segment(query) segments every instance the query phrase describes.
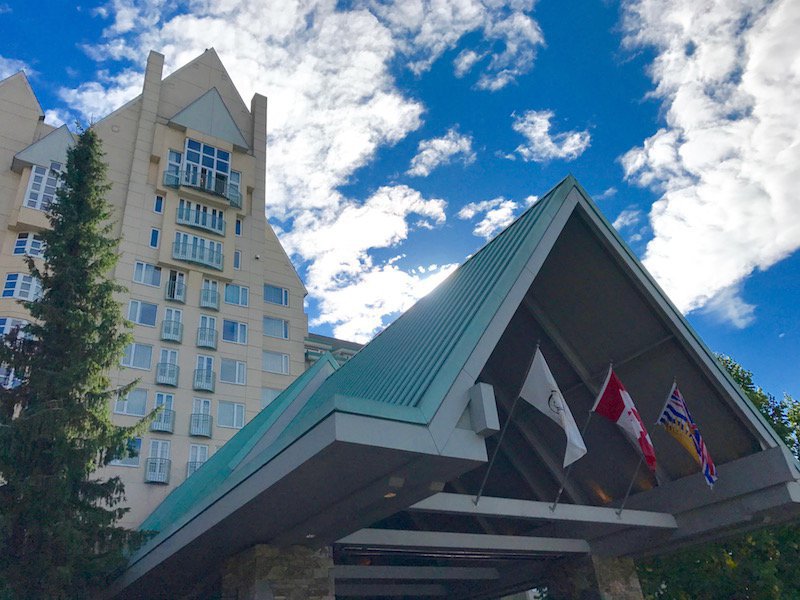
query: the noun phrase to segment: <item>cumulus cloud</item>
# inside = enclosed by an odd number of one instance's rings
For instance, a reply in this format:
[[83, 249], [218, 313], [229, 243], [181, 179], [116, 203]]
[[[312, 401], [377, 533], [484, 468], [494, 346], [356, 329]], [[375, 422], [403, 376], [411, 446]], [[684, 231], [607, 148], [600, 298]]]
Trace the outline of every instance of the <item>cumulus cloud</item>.
[[427, 177], [432, 170], [441, 165], [448, 164], [459, 158], [466, 165], [475, 161], [476, 155], [472, 148], [472, 136], [459, 134], [457, 130], [452, 128], [442, 137], [424, 140], [419, 143], [417, 154], [412, 158], [407, 175]]
[[629, 48], [651, 48], [656, 54], [650, 70], [655, 86], [652, 95], [663, 103], [665, 126], [621, 158], [627, 180], [661, 193], [649, 214], [654, 237], [647, 245], [644, 262], [679, 308], [687, 312], [707, 305], [741, 327], [753, 318], [752, 307], [739, 297], [740, 283], [756, 269], [764, 270], [800, 248], [800, 207], [796, 191], [800, 173], [800, 120], [796, 117], [800, 100], [800, 47], [795, 40], [800, 23], [800, 4], [789, 0], [768, 1], [720, 0], [701, 3], [685, 0], [665, 3], [654, 0], [628, 0], [623, 3], [625, 42]]
[[[488, 240], [501, 230], [513, 222], [520, 204], [512, 200], [508, 200], [503, 197], [499, 197], [489, 200], [470, 203], [462, 207], [457, 214], [458, 219], [470, 220], [479, 215], [483, 215], [481, 219], [477, 222], [473, 230], [474, 235]], [[534, 196], [530, 196], [523, 201], [523, 206], [530, 206], [538, 199]]]
[[7, 78], [21, 70], [24, 70], [30, 77], [34, 72], [26, 62], [19, 60], [0, 56], [0, 81]]
[[[188, 3], [166, 3], [161, 0], [109, 0], [97, 10], [98, 18], [108, 19], [102, 42], [84, 48], [101, 68], [93, 81], [60, 90], [61, 98], [85, 119], [104, 115], [140, 93], [142, 71], [114, 69], [114, 61], [143, 66], [149, 49], [156, 48], [166, 56], [166, 74], [192, 59], [213, 43], [242, 96], [247, 99], [256, 91], [270, 96], [269, 168], [267, 172], [267, 214], [302, 270], [309, 291], [319, 302], [320, 316], [316, 323], [361, 339], [386, 322], [387, 316], [407, 305], [405, 300], [422, 292], [433, 275], [401, 271], [399, 264], [376, 261], [371, 251], [401, 244], [416, 230], [441, 226], [445, 215], [430, 212], [441, 201], [424, 199], [402, 185], [383, 188], [362, 202], [345, 196], [338, 190], [383, 147], [393, 145], [421, 126], [424, 106], [398, 89], [392, 69], [404, 63], [413, 73], [422, 73], [467, 34], [482, 62], [470, 65], [480, 87], [497, 90], [531, 69], [537, 49], [544, 41], [532, 15], [534, 0], [419, 0], [391, 3], [368, 0], [346, 6], [327, 0], [264, 2], [257, 0], [194, 0]], [[342, 244], [321, 245], [320, 240], [358, 238], [375, 223], [381, 228], [355, 249]], [[336, 300], [347, 296], [349, 287], [363, 291], [359, 306]], [[397, 281], [397, 290], [384, 282], [385, 302], [369, 294], [382, 288], [373, 281]], [[401, 197], [402, 209], [389, 209], [380, 198]], [[460, 150], [449, 158], [471, 159], [470, 151]], [[395, 293], [404, 299], [399, 304], [388, 297]]]
[[573, 160], [582, 154], [589, 146], [591, 137], [588, 131], [571, 131], [554, 134], [550, 134], [551, 122], [554, 116], [553, 111], [547, 110], [538, 111], [530, 110], [520, 115], [513, 115], [514, 119], [512, 128], [526, 138], [526, 143], [520, 145], [515, 150], [525, 161], [544, 162], [554, 159]]

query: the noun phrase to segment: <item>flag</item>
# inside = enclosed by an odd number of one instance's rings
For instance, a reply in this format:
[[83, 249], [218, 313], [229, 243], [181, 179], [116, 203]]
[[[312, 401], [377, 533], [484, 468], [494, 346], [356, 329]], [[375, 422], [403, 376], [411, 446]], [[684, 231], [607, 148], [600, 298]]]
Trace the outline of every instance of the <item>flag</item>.
[[690, 413], [683, 397], [675, 384], [673, 384], [661, 415], [656, 423], [663, 425], [669, 434], [678, 441], [697, 462], [701, 469], [709, 486], [712, 487], [717, 479], [716, 469], [701, 434]]
[[617, 424], [629, 438], [637, 444], [650, 470], [655, 474], [656, 460], [653, 445], [631, 397], [610, 367], [606, 381], [599, 394], [592, 410], [598, 414]]
[[575, 421], [539, 348], [537, 348], [534, 358], [519, 396], [557, 423], [565, 431], [567, 442], [563, 465], [565, 467], [581, 458], [587, 451], [586, 447]]

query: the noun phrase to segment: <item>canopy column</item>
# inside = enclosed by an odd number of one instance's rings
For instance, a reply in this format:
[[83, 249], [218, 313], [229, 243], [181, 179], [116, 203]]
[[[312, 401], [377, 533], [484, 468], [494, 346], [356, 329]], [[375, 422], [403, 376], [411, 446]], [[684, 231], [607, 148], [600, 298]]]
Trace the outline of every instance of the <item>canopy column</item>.
[[565, 561], [548, 570], [545, 577], [549, 596], [557, 600], [644, 600], [643, 594], [633, 560], [629, 558], [608, 558], [593, 555], [575, 560]]
[[236, 598], [240, 600], [334, 600], [333, 560], [330, 547], [317, 550], [299, 546], [280, 548], [261, 544], [254, 546], [232, 557], [226, 561], [223, 571], [222, 584], [223, 598]]

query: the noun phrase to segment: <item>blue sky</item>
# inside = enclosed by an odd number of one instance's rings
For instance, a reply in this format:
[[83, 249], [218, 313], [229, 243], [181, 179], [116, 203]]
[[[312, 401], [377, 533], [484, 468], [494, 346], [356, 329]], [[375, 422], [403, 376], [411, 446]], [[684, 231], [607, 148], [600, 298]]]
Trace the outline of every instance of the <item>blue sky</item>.
[[309, 289], [308, 309], [312, 330], [356, 340], [368, 340], [570, 171], [577, 177], [714, 351], [728, 353], [754, 372], [756, 381], [771, 393], [800, 395], [800, 329], [796, 299], [800, 290], [800, 204], [795, 183], [800, 177], [800, 50], [795, 33], [800, 27], [800, 4], [787, 1], [710, 0], [557, 2], [552, 0], [407, 0], [399, 3], [379, 2], [220, 0], [113, 0], [42, 9], [29, 2], [0, 2], [0, 77], [25, 68], [51, 123], [101, 117], [139, 92], [144, 61], [150, 48], [165, 53], [168, 72], [214, 45], [245, 100], [257, 91], [269, 97], [268, 214]]

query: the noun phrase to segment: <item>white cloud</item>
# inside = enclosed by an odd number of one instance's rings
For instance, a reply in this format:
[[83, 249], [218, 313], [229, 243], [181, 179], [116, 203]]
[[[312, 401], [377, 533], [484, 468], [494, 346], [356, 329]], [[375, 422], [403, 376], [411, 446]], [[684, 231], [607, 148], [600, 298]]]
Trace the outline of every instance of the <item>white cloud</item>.
[[797, 43], [797, 32], [800, 27], [800, 4], [793, 1], [718, 0], [702, 3], [686, 0], [664, 3], [657, 0], [628, 0], [623, 3], [625, 42], [631, 48], [651, 47], [657, 53], [651, 67], [655, 96], [663, 103], [665, 122], [663, 128], [621, 158], [628, 180], [659, 191], [661, 196], [649, 212], [654, 237], [647, 245], [644, 262], [681, 310], [688, 311], [707, 305], [740, 326], [753, 318], [752, 307], [738, 297], [741, 282], [756, 269], [766, 269], [800, 248], [800, 203], [797, 199], [797, 182], [800, 178], [800, 120], [796, 117], [800, 99], [800, 47]]
[[618, 191], [616, 187], [612, 186], [600, 193], [592, 197], [597, 201], [606, 199], [612, 197], [616, 195]]
[[485, 54], [481, 54], [469, 49], [465, 49], [459, 53], [453, 62], [454, 68], [454, 73], [457, 78], [461, 78], [469, 72], [475, 64], [484, 58]]
[[730, 323], [739, 329], [743, 329], [752, 323], [755, 319], [755, 306], [744, 301], [741, 297], [741, 290], [739, 284], [719, 291], [702, 307], [702, 311], [706, 313], [720, 321]]
[[[476, 224], [473, 230], [473, 234], [488, 240], [501, 230], [513, 222], [516, 217], [516, 212], [520, 205], [516, 202], [500, 197], [488, 200], [470, 203], [461, 208], [457, 215], [458, 219], [469, 220], [480, 214], [484, 215]], [[522, 204], [529, 206], [538, 199], [534, 196], [528, 196]]]
[[[95, 14], [108, 20], [103, 41], [84, 49], [102, 67], [95, 80], [61, 92], [61, 98], [83, 117], [101, 117], [141, 92], [141, 72], [112, 70], [113, 60], [142, 66], [151, 47], [166, 55], [166, 74], [192, 59], [213, 43], [244, 99], [259, 91], [269, 96], [269, 168], [267, 172], [267, 213], [283, 241], [305, 269], [308, 289], [319, 301], [321, 315], [316, 324], [327, 323], [360, 337], [371, 334], [399, 305], [364, 295], [364, 307], [339, 303], [349, 286], [362, 291], [380, 279], [403, 282], [403, 299], [420, 293], [430, 276], [402, 272], [398, 265], [375, 260], [372, 250], [402, 244], [412, 231], [441, 225], [445, 216], [430, 212], [441, 201], [425, 200], [406, 187], [383, 188], [362, 203], [346, 197], [337, 191], [384, 146], [395, 144], [421, 125], [424, 106], [398, 89], [392, 69], [399, 63], [420, 74], [468, 33], [474, 33], [475, 52], [485, 59], [476, 72], [477, 86], [497, 90], [531, 69], [537, 47], [544, 42], [537, 24], [530, 15], [535, 0], [410, 0], [391, 4], [367, 0], [345, 7], [331, 0], [264, 2], [260, 0], [194, 0], [188, 3], [166, 3], [162, 0], [108, 0]], [[380, 228], [355, 248], [338, 242], [361, 236], [367, 223]], [[378, 199], [394, 195], [403, 197], [404, 209], [391, 210]], [[470, 151], [461, 150], [455, 156], [470, 160]], [[397, 291], [386, 285], [386, 298]]]
[[554, 159], [573, 160], [582, 154], [589, 146], [591, 137], [588, 131], [570, 131], [551, 135], [550, 130], [554, 113], [549, 110], [538, 111], [530, 110], [518, 116], [514, 115], [513, 129], [525, 137], [527, 142], [517, 147], [516, 151], [525, 161], [544, 162]]
[[427, 177], [432, 170], [441, 165], [451, 163], [455, 159], [460, 158], [465, 165], [475, 162], [476, 156], [472, 148], [472, 140], [471, 136], [459, 134], [455, 129], [451, 127], [443, 137], [424, 140], [419, 143], [417, 154], [412, 158], [407, 175]]
[[24, 70], [28, 76], [31, 76], [34, 72], [26, 62], [20, 60], [8, 58], [0, 56], [0, 81], [7, 78], [21, 70]]
[[639, 223], [642, 216], [642, 212], [641, 210], [629, 207], [620, 213], [613, 223], [613, 227], [618, 231], [635, 225]]

